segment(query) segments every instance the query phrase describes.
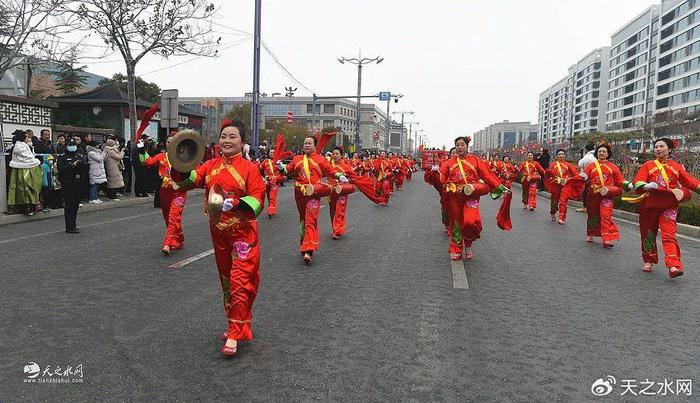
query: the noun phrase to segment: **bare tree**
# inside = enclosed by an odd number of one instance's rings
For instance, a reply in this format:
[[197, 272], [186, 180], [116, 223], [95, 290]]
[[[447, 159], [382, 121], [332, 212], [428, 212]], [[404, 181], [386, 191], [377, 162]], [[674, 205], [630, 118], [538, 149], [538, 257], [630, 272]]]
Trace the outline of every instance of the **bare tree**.
[[72, 0], [0, 0], [0, 77], [4, 76], [7, 71], [21, 64], [27, 64], [28, 60], [35, 62], [53, 62], [59, 60], [66, 50], [60, 48], [60, 36], [70, 31], [74, 24], [74, 19], [67, 11], [71, 6]]
[[216, 48], [221, 38], [213, 39], [211, 20], [215, 11], [214, 5], [202, 0], [80, 0], [75, 13], [88, 29], [95, 32], [106, 44], [119, 51], [125, 63], [127, 76], [127, 89], [129, 102], [130, 136], [134, 140], [136, 129], [136, 99], [135, 88], [136, 66], [141, 59], [148, 54], [155, 54], [167, 58], [171, 56], [188, 55], [214, 56], [217, 52]]
[[[69, 31], [73, 21], [69, 13], [64, 12], [70, 7], [71, 0], [0, 0], [0, 79], [11, 69], [22, 64], [56, 61], [60, 59], [60, 35]], [[5, 212], [7, 208], [5, 162], [3, 134], [0, 130], [0, 212]]]

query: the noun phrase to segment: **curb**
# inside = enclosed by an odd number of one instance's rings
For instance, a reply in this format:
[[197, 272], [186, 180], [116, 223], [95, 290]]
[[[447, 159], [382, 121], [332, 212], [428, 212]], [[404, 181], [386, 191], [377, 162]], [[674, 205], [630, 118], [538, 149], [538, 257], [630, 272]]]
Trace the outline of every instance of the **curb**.
[[[700, 227], [690, 225], [681, 223], [677, 223], [677, 233], [689, 237], [700, 239]], [[633, 222], [638, 226], [638, 214], [613, 208], [613, 217], [624, 219]], [[538, 196], [548, 199], [551, 199], [551, 195], [547, 192], [543, 191], [538, 191]], [[582, 207], [583, 203], [579, 201], [569, 200], [570, 205], [577, 207]], [[519, 183], [512, 183], [518, 186], [521, 190], [522, 188]]]
[[[84, 203], [83, 207], [79, 208], [78, 213], [80, 214], [88, 212], [99, 211], [145, 204], [152, 204], [154, 199], [153, 196], [139, 198], [133, 197], [124, 198], [117, 202], [105, 201], [100, 204], [90, 204]], [[33, 222], [51, 218], [64, 217], [64, 209], [53, 209], [47, 213], [37, 212], [32, 216], [21, 214], [6, 215], [4, 214], [0, 215], [0, 227], [13, 224], [17, 224], [25, 222]], [[204, 189], [196, 189], [187, 193], [194, 195], [204, 194]]]

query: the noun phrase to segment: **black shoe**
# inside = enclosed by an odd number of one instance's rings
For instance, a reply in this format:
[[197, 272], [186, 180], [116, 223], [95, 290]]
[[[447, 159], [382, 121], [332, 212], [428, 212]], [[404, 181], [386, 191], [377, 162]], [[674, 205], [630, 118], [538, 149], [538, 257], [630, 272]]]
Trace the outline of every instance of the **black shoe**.
[[64, 232], [71, 234], [77, 234], [81, 232], [76, 228], [72, 228], [74, 229], [66, 229], [66, 231]]

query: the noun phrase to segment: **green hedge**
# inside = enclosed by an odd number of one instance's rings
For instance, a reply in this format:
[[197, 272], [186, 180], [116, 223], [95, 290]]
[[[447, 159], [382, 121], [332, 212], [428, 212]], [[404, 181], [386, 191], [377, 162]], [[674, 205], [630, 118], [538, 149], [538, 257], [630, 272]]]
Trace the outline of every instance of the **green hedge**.
[[[700, 226], [700, 205], [689, 202], [680, 205], [678, 211], [677, 222], [695, 226]], [[614, 207], [621, 210], [637, 213], [639, 212], [639, 204], [622, 201], [620, 197], [614, 199]]]

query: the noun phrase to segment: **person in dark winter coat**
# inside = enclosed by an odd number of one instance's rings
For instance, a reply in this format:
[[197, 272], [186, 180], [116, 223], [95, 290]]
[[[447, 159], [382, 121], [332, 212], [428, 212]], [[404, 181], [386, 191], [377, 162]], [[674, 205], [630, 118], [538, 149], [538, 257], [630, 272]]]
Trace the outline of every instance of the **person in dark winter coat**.
[[81, 152], [76, 143], [75, 139], [70, 139], [67, 143], [66, 152], [58, 156], [57, 161], [59, 172], [59, 177], [62, 186], [64, 201], [64, 207], [65, 229], [66, 233], [74, 234], [79, 233], [76, 222], [81, 193], [81, 187], [87, 164], [87, 156]]

